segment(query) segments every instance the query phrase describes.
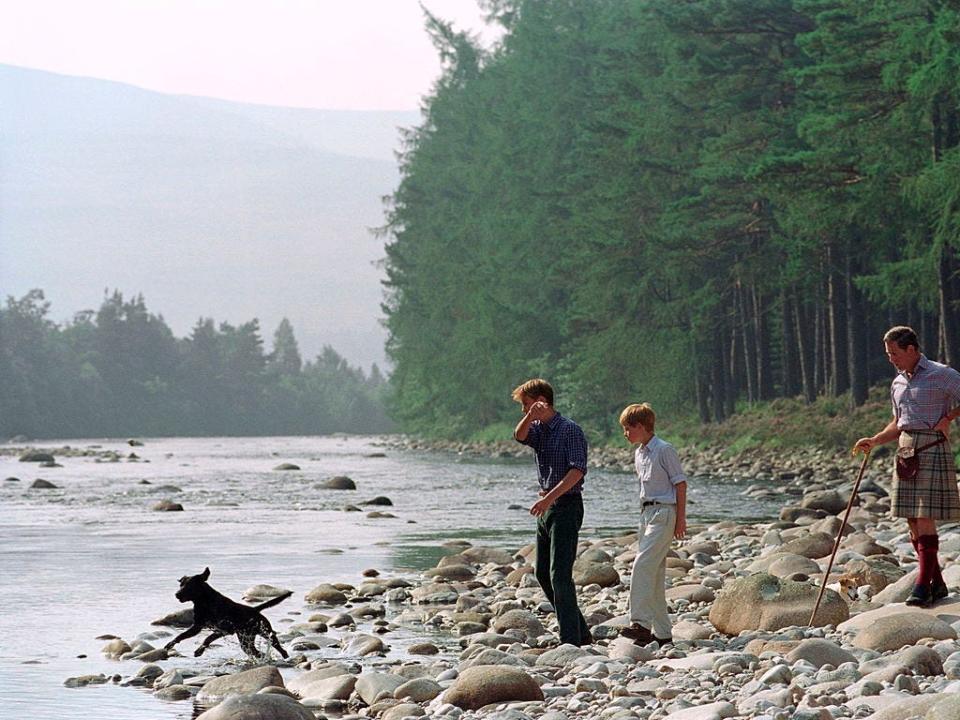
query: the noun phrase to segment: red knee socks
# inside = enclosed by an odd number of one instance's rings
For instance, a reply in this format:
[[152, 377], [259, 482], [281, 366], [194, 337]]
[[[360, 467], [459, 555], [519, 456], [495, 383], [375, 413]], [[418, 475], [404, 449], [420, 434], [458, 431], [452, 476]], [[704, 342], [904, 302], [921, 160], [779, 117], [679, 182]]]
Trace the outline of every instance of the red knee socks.
[[917, 584], [924, 586], [932, 584], [942, 584], [943, 580], [938, 560], [939, 539], [937, 534], [920, 536], [915, 543], [919, 564], [919, 573]]

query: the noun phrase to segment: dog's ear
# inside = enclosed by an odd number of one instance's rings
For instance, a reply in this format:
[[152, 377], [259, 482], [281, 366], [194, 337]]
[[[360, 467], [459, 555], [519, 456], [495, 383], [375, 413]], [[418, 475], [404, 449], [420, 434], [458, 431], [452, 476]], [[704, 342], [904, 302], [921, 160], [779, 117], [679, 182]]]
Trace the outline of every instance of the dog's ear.
[[210, 570], [207, 566], [201, 575], [201, 580], [205, 581], [209, 578], [210, 574]]

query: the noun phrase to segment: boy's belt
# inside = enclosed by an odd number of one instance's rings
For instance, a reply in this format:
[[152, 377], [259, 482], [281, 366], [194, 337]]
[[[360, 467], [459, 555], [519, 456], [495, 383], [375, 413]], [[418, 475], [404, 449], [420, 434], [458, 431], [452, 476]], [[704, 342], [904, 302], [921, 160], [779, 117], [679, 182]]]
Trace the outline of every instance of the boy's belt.
[[646, 500], [642, 502], [642, 507], [646, 507], [656, 505], [673, 505], [673, 503], [667, 503], [659, 501], [651, 500]]

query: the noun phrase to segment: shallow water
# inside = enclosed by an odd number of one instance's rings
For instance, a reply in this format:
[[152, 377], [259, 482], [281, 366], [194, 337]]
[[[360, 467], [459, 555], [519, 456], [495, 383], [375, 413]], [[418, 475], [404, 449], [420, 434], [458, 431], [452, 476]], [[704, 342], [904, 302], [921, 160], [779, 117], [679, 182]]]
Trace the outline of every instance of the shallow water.
[[[180, 607], [173, 595], [179, 577], [211, 567], [211, 585], [236, 600], [252, 584], [267, 583], [293, 589], [295, 596], [267, 613], [282, 634], [284, 622], [303, 620], [302, 594], [321, 582], [360, 582], [362, 569], [374, 567], [388, 574], [435, 565], [443, 540], [460, 538], [515, 549], [533, 539], [533, 522], [525, 509], [537, 496], [532, 460], [486, 460], [441, 453], [415, 453], [378, 447], [376, 438], [348, 437], [290, 438], [196, 438], [146, 440], [142, 448], [115, 441], [78, 440], [41, 443], [45, 447], [100, 445], [126, 455], [133, 451], [147, 462], [97, 462], [91, 457], [58, 457], [61, 468], [40, 468], [11, 456], [0, 456], [0, 478], [17, 477], [21, 482], [0, 481], [0, 576], [5, 590], [0, 618], [0, 718], [98, 717], [135, 720], [194, 717], [192, 702], [160, 702], [146, 691], [109, 685], [72, 689], [62, 686], [67, 677], [89, 674], [133, 676], [143, 665], [137, 661], [116, 662], [102, 657], [96, 636], [108, 633], [128, 639], [156, 630], [149, 622]], [[629, 474], [591, 470], [587, 476], [585, 533], [610, 534], [633, 527], [636, 515], [636, 479]], [[776, 517], [780, 504], [743, 498], [740, 484], [697, 477], [690, 483], [690, 521], [724, 519], [751, 520]], [[162, 666], [215, 667], [241, 654], [235, 641], [221, 641], [203, 657], [165, 661]], [[396, 519], [371, 519], [339, 509], [379, 495], [391, 497]], [[318, 489], [316, 484], [333, 475], [349, 475], [359, 487], [355, 492]], [[395, 657], [415, 638], [403, 631], [387, 636]], [[151, 505], [166, 497], [183, 504], [185, 512], [152, 512]], [[39, 477], [57, 484], [54, 490], [29, 490], [29, 485]], [[272, 471], [281, 462], [296, 463], [302, 471]], [[200, 639], [192, 637], [178, 648], [188, 656]]]

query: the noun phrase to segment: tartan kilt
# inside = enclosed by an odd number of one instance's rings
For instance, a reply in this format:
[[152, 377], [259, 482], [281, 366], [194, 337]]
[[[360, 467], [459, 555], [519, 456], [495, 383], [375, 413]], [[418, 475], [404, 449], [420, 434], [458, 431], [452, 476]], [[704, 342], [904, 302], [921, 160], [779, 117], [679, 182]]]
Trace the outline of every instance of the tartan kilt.
[[[919, 453], [919, 470], [915, 480], [899, 480], [894, 466], [891, 494], [891, 516], [901, 518], [927, 518], [939, 520], [960, 520], [960, 492], [957, 484], [955, 463], [949, 440]], [[919, 447], [940, 438], [940, 432], [924, 431], [904, 431], [900, 433], [898, 447], [910, 446]]]

